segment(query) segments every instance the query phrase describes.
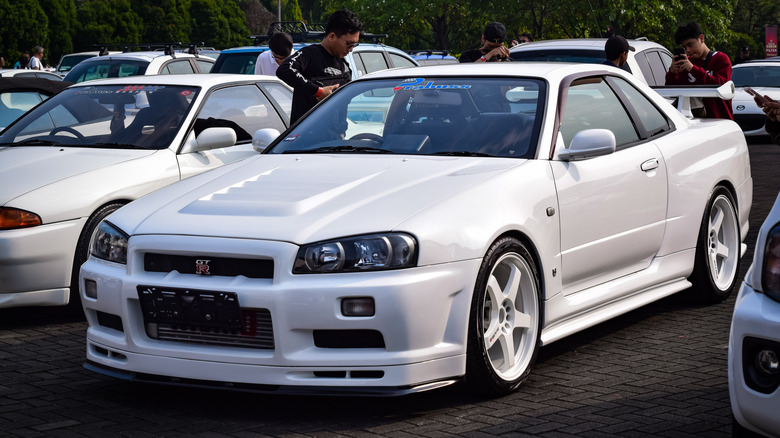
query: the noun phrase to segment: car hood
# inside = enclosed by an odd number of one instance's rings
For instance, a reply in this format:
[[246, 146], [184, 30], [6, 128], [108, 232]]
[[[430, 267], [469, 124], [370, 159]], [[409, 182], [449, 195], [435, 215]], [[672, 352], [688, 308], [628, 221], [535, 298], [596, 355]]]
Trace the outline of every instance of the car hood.
[[1, 173], [3, 182], [0, 186], [0, 206], [16, 198], [32, 191], [77, 175], [131, 160], [150, 155], [156, 152], [152, 150], [116, 150], [79, 148], [56, 146], [35, 146], [31, 147], [0, 147], [0, 162], [4, 163]]
[[169, 234], [251, 238], [304, 243], [348, 235], [394, 230], [404, 220], [442, 200], [468, 189], [508, 169], [522, 165], [526, 160], [500, 158], [342, 155], [261, 155], [227, 167], [175, 184], [139, 200], [111, 217], [110, 221], [132, 235], [143, 234]]
[[[745, 104], [750, 104], [756, 107], [756, 112], [761, 112], [761, 111], [754, 102], [753, 96], [744, 91], [744, 87], [737, 87], [735, 93], [733, 100], [733, 102], [739, 102]], [[751, 87], [757, 92], [762, 95], [767, 95], [775, 99], [780, 99], [780, 88], [776, 87]]]

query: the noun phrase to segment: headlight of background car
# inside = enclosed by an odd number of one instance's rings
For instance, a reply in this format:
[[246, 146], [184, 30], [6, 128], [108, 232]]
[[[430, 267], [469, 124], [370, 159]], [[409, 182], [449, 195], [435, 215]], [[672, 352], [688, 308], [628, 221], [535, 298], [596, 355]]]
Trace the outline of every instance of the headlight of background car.
[[776, 224], [768, 233], [766, 241], [764, 257], [764, 264], [762, 274], [763, 291], [770, 297], [776, 301], [780, 301], [780, 224]]
[[127, 260], [127, 256], [128, 236], [108, 222], [102, 221], [98, 226], [92, 237], [90, 245], [90, 252], [92, 256], [102, 259], [117, 263], [126, 264]]
[[351, 237], [303, 246], [299, 249], [293, 269], [293, 274], [326, 273], [368, 271], [407, 268], [415, 265], [417, 260], [416, 241], [409, 235], [398, 233], [386, 233]]

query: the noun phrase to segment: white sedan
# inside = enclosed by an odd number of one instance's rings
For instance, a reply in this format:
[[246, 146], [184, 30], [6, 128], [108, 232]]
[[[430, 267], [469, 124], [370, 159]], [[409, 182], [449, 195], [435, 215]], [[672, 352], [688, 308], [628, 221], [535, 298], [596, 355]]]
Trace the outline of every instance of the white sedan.
[[[375, 73], [349, 83], [331, 96], [257, 156], [165, 188], [114, 213], [100, 224], [91, 244], [91, 256], [80, 271], [82, 302], [88, 322], [87, 368], [126, 379], [275, 391], [374, 394], [401, 394], [435, 388], [462, 380], [477, 390], [497, 395], [514, 390], [527, 378], [541, 346], [676, 292], [690, 289], [705, 301], [718, 302], [730, 295], [736, 283], [752, 199], [752, 181], [745, 137], [731, 120], [688, 120], [652, 89], [620, 69], [592, 64], [506, 64], [419, 67]], [[382, 116], [362, 122], [369, 101]], [[254, 145], [261, 149], [274, 132], [260, 132]]]
[[757, 106], [752, 95], [745, 91], [745, 87], [751, 87], [762, 96], [768, 96], [776, 100], [780, 100], [780, 63], [776, 62], [756, 60], [739, 64], [733, 67], [732, 74], [732, 79], [737, 89], [732, 104], [734, 115], [734, 119], [742, 128], [746, 136], [754, 136], [767, 135], [765, 128], [766, 117], [761, 108]]
[[745, 429], [767, 436], [780, 437], [780, 419], [777, 414], [780, 401], [780, 318], [780, 200], [779, 196], [759, 232], [752, 265], [741, 286], [736, 302], [731, 325], [728, 361], [728, 379], [731, 404], [734, 417], [734, 436], [744, 436]]
[[255, 154], [251, 143], [253, 134], [262, 128], [286, 129], [292, 91], [277, 78], [239, 75], [170, 75], [123, 78], [72, 86], [33, 109], [3, 132], [0, 141], [0, 307], [69, 304], [71, 288], [75, 297], [79, 266], [87, 259], [89, 241], [97, 224], [105, 217], [123, 205], [166, 185]]

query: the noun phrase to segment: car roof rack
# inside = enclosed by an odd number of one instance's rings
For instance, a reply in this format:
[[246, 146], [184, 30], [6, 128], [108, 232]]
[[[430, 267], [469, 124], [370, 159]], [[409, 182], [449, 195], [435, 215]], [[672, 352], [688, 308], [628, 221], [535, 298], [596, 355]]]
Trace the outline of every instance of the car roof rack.
[[[276, 22], [272, 22], [266, 35], [255, 35], [250, 37], [254, 42], [254, 46], [266, 44], [272, 35], [278, 32], [285, 32], [291, 35], [293, 42], [297, 43], [317, 41], [321, 41], [325, 35], [325, 24], [319, 23], [308, 25], [301, 21], [280, 21]], [[388, 34], [373, 34], [361, 32], [359, 39], [369, 41], [375, 44], [381, 44], [383, 39], [388, 37]]]
[[99, 47], [101, 52], [109, 47], [122, 47], [122, 52], [125, 53], [133, 51], [132, 49], [139, 49], [142, 51], [148, 51], [163, 50], [166, 55], [169, 55], [175, 58], [175, 47], [182, 47], [182, 42], [171, 42], [169, 43], [151, 43], [129, 44], [110, 43], [106, 44], [94, 44], [93, 47]]

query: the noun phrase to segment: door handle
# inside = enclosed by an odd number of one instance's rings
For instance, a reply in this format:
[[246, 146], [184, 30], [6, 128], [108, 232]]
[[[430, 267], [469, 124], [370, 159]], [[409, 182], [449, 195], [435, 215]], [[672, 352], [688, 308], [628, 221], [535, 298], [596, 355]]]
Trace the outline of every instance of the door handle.
[[642, 163], [640, 167], [642, 171], [647, 172], [651, 170], [657, 169], [659, 166], [659, 160], [654, 158], [646, 161]]

